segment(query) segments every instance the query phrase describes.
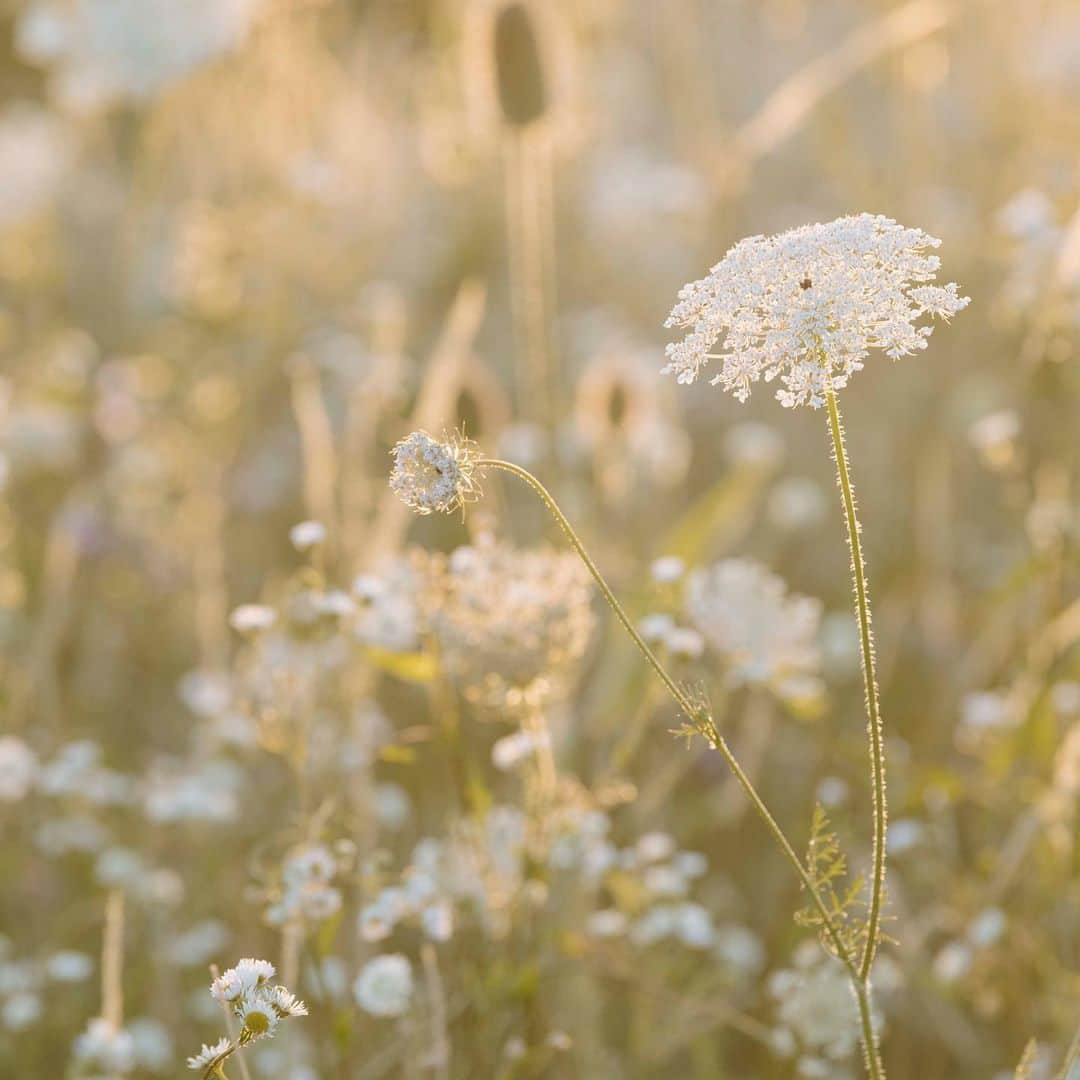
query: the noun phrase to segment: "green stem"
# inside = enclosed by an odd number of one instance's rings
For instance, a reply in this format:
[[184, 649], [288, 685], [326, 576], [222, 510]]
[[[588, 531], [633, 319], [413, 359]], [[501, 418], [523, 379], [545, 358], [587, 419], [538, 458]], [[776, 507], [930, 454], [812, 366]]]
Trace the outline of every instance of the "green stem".
[[831, 391], [826, 394], [833, 450], [843, 501], [851, 560], [856, 613], [860, 634], [861, 656], [868, 721], [873, 797], [873, 863], [870, 900], [865, 941], [859, 965], [860, 980], [865, 983], [869, 977], [880, 936], [886, 869], [886, 834], [887, 812], [883, 730], [876, 679], [870, 605], [854, 494], [850, 478], [843, 429], [835, 393]]
[[[496, 459], [482, 458], [478, 464], [509, 472], [523, 481], [541, 498], [592, 576], [605, 599], [646, 660], [656, 673], [680, 708], [692, 721], [699, 718], [701, 711], [670, 675], [639, 633], [598, 569], [571, 525], [547, 489], [528, 471], [512, 463]], [[845, 944], [837, 926], [822, 898], [780, 826], [770, 812], [723, 738], [709, 719], [710, 741], [724, 757], [727, 764], [759, 815], [792, 865], [823, 921], [823, 925], [840, 959], [855, 982], [866, 984], [859, 976], [855, 960]]]
[[884, 1072], [873, 1024], [869, 983], [865, 980], [852, 980], [858, 1006], [864, 1054], [864, 1060], [868, 1075], [873, 1080], [884, 1080]]

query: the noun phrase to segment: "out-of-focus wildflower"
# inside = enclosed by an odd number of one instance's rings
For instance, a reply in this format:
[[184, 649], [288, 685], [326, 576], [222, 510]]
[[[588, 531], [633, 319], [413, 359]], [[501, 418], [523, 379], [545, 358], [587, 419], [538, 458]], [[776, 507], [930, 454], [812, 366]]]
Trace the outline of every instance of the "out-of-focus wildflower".
[[266, 605], [252, 604], [243, 604], [236, 608], [230, 615], [230, 625], [240, 633], [253, 633], [269, 629], [277, 622], [277, 612], [272, 608]]
[[289, 530], [289, 540], [298, 551], [304, 551], [322, 544], [326, 539], [327, 533], [326, 526], [320, 521], [308, 520], [297, 524]]
[[[840, 1072], [839, 1067], [852, 1056], [858, 1045], [858, 1018], [854, 1001], [846, 975], [840, 963], [808, 942], [795, 952], [793, 968], [776, 971], [769, 977], [769, 989], [774, 998], [781, 1031], [786, 1032], [799, 1055], [798, 1067], [802, 1076], [832, 1077]], [[829, 1066], [823, 1071], [819, 1071], [822, 1065]]]
[[24, 59], [54, 69], [54, 93], [68, 105], [90, 107], [120, 99], [143, 100], [210, 59], [241, 44], [261, 7], [261, 0], [195, 0], [177, 5], [168, 0], [81, 0], [73, 5], [39, 1], [24, 8], [17, 25], [16, 44]]
[[735, 683], [770, 686], [783, 700], [798, 701], [820, 695], [820, 652], [817, 640], [821, 616], [821, 603], [815, 599], [788, 593], [783, 581], [760, 564], [747, 559], [730, 559], [693, 572], [689, 577], [686, 603], [688, 614], [709, 643], [723, 658]]
[[7, 106], [0, 114], [0, 171], [4, 176], [4, 197], [0, 206], [0, 230], [34, 215], [47, 208], [57, 193], [70, 162], [70, 147], [61, 121], [44, 110], [25, 104]]
[[390, 479], [391, 489], [411, 508], [422, 515], [437, 512], [452, 512], [478, 497], [477, 454], [471, 443], [457, 436], [440, 442], [423, 431], [416, 431], [399, 441], [393, 449], [394, 464]]
[[971, 424], [968, 430], [968, 438], [971, 445], [979, 454], [989, 468], [1002, 469], [1012, 463], [1015, 457], [1016, 441], [1020, 433], [1020, 420], [1015, 410], [1007, 409], [988, 414]]
[[76, 1075], [95, 1076], [127, 1075], [134, 1071], [137, 1064], [134, 1037], [126, 1030], [101, 1016], [90, 1021], [85, 1031], [76, 1038], [72, 1050]]
[[334, 915], [341, 909], [342, 897], [340, 890], [331, 884], [338, 870], [337, 861], [328, 848], [320, 843], [298, 848], [286, 857], [283, 868], [281, 885], [266, 913], [267, 921], [272, 925], [283, 925], [293, 923], [318, 923]]
[[0, 736], [0, 802], [16, 802], [22, 799], [32, 787], [37, 771], [37, 757], [21, 738], [13, 735]]
[[408, 960], [403, 954], [384, 954], [374, 958], [365, 965], [357, 977], [353, 989], [356, 1001], [364, 1011], [380, 1017], [396, 1017], [404, 1015], [409, 1009], [413, 992], [413, 974]]
[[576, 556], [547, 547], [518, 549], [501, 542], [486, 540], [458, 549], [448, 557], [433, 556], [429, 562], [428, 587], [425, 591], [429, 622], [447, 670], [463, 685], [467, 694], [477, 701], [504, 705], [531, 695], [545, 698], [559, 691], [585, 653], [594, 624], [591, 602], [593, 587], [591, 578]]
[[[917, 322], [926, 315], [947, 319], [968, 304], [953, 282], [943, 287], [932, 285], [941, 261], [926, 252], [941, 242], [917, 229], [904, 228], [886, 217], [864, 214], [799, 228], [771, 237], [754, 236], [737, 243], [706, 277], [683, 288], [666, 326], [691, 329], [683, 341], [667, 345], [665, 373], [675, 374], [680, 383], [692, 383], [711, 358], [722, 361], [722, 371], [711, 380], [745, 403], [755, 382], [779, 377], [783, 386], [775, 396], [786, 407], [823, 405], [826, 393], [844, 388], [853, 373], [860, 370], [871, 349], [880, 349], [893, 359], [925, 348], [932, 328]], [[721, 353], [710, 352], [719, 340]]]

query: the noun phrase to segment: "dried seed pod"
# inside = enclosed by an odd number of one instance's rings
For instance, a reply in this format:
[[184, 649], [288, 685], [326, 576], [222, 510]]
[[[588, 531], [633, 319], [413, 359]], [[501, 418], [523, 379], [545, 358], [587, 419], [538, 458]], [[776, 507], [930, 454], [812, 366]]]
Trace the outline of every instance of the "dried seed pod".
[[537, 25], [528, 4], [519, 2], [505, 5], [495, 14], [493, 42], [495, 81], [501, 115], [505, 123], [514, 127], [523, 127], [542, 119], [548, 107], [548, 96]]

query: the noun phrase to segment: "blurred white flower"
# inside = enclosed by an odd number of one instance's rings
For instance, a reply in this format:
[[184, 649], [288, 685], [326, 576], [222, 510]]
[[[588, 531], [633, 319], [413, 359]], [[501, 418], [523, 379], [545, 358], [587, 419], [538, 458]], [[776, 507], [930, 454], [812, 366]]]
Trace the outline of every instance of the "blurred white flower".
[[85, 1031], [77, 1037], [73, 1045], [72, 1052], [77, 1072], [92, 1076], [103, 1075], [112, 1076], [134, 1072], [137, 1064], [134, 1039], [126, 1029], [117, 1026], [102, 1016], [90, 1021]]
[[20, 737], [12, 735], [0, 736], [0, 802], [16, 802], [22, 799], [32, 787], [37, 771], [37, 757]]
[[793, 1034], [799, 1047], [815, 1056], [823, 1056], [833, 1061], [842, 1061], [851, 1055], [858, 1045], [858, 1016], [847, 976], [839, 962], [818, 950], [815, 943], [807, 943], [809, 948], [796, 950], [794, 968], [774, 972], [769, 979], [769, 989], [777, 1003], [777, 1015], [782, 1025]]
[[755, 561], [744, 559], [727, 559], [708, 568], [695, 570], [689, 577], [686, 604], [689, 615], [711, 646], [724, 658], [734, 682], [767, 685], [783, 699], [797, 699], [815, 691], [821, 660], [817, 639], [821, 617], [820, 601], [788, 592], [783, 580]]
[[1012, 726], [1018, 721], [1007, 694], [995, 691], [979, 691], [966, 694], [961, 703], [961, 721], [964, 726], [975, 731], [994, 730]]
[[1020, 432], [1020, 420], [1015, 410], [1007, 409], [988, 414], [971, 424], [968, 429], [968, 438], [971, 445], [979, 454], [988, 467], [998, 469], [1003, 468], [1011, 463], [1015, 456], [1015, 444]]
[[273, 608], [266, 605], [252, 604], [243, 604], [234, 609], [230, 615], [229, 621], [233, 629], [241, 633], [253, 633], [269, 629], [277, 622], [277, 613]]
[[987, 948], [999, 941], [1006, 929], [1008, 920], [1004, 911], [997, 907], [989, 907], [980, 911], [973, 919], [967, 928], [966, 936], [968, 941], [977, 948]]
[[[785, 407], [824, 405], [825, 393], [845, 387], [852, 373], [860, 370], [871, 349], [880, 349], [893, 359], [925, 348], [932, 327], [916, 325], [924, 315], [949, 318], [968, 304], [954, 285], [931, 286], [941, 261], [926, 251], [941, 243], [920, 230], [904, 228], [886, 217], [864, 214], [799, 228], [771, 237], [754, 236], [738, 242], [705, 278], [684, 287], [666, 325], [691, 329], [683, 341], [667, 345], [665, 373], [675, 374], [680, 383], [692, 383], [711, 358], [722, 361], [722, 369], [712, 380], [745, 403], [755, 382], [779, 377], [783, 387], [775, 396]], [[710, 352], [720, 340], [721, 353]]]
[[136, 0], [76, 0], [72, 3], [39, 0], [24, 8], [16, 27], [16, 46], [25, 60], [54, 68], [54, 91], [65, 105], [78, 108], [94, 107], [118, 99], [143, 100], [205, 62], [240, 45], [256, 19], [262, 0]]
[[461, 683], [470, 699], [494, 706], [511, 706], [531, 693], [545, 698], [560, 693], [586, 651], [595, 622], [591, 605], [594, 583], [576, 555], [545, 546], [523, 549], [483, 538], [474, 545], [456, 549], [449, 557], [431, 556], [428, 561], [427, 588], [424, 592], [428, 621], [437, 639], [446, 670]]
[[90, 956], [81, 952], [70, 950], [61, 950], [54, 953], [46, 960], [45, 969], [49, 978], [58, 982], [80, 982], [88, 979], [93, 970], [94, 964]]
[[650, 575], [653, 581], [660, 585], [677, 583], [686, 573], [686, 566], [684, 560], [677, 556], [669, 555], [657, 558], [650, 564]]
[[298, 551], [304, 551], [321, 544], [326, 540], [327, 533], [326, 526], [318, 521], [308, 520], [294, 525], [289, 532], [289, 540]]
[[405, 1014], [410, 1006], [413, 990], [413, 979], [411, 967], [407, 958], [400, 954], [386, 954], [375, 957], [363, 967], [354, 984], [354, 995], [359, 1006], [373, 1015], [384, 1017], [397, 1017]]
[[0, 202], [0, 231], [46, 209], [54, 199], [71, 163], [70, 143], [62, 122], [44, 110], [27, 104], [14, 104], [0, 110], [0, 173], [4, 178], [4, 195]]

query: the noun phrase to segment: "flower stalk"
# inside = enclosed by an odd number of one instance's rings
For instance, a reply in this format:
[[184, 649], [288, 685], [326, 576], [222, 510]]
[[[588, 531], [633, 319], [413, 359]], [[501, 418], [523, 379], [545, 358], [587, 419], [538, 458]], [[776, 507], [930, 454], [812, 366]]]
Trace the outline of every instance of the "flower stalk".
[[693, 699], [673, 678], [638, 631], [592, 559], [587, 550], [554, 498], [542, 483], [527, 470], [513, 463], [498, 459], [479, 458], [477, 467], [497, 469], [511, 474], [526, 483], [545, 505], [590, 573], [608, 605], [679, 707], [715, 749], [719, 751], [756, 811], [791, 864], [821, 917], [824, 931], [849, 976], [858, 1006], [862, 1041], [868, 1074], [872, 1080], [885, 1080], [873, 1024], [868, 974], [862, 974], [862, 964], [849, 948], [829, 910], [798, 855], [715, 725], [707, 707]]
[[869, 977], [879, 940], [885, 887], [887, 810], [883, 727], [875, 671], [875, 659], [868, 588], [860, 537], [861, 526], [858, 520], [841, 417], [835, 393], [830, 391], [826, 396], [833, 451], [842, 496], [851, 561], [855, 611], [859, 628], [861, 663], [864, 681], [870, 754], [873, 801], [873, 860], [870, 898], [863, 949], [859, 964], [859, 976], [865, 982]]

